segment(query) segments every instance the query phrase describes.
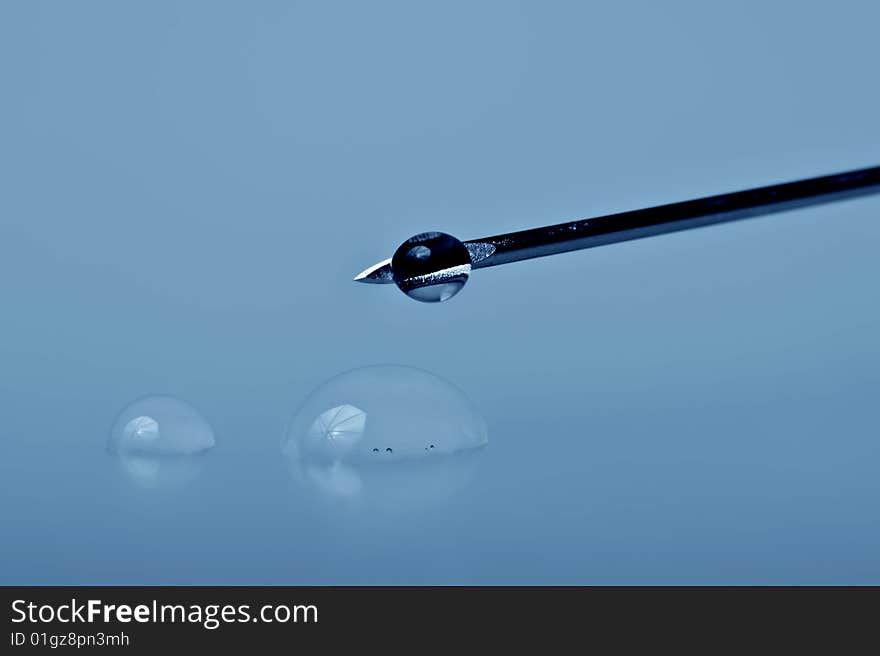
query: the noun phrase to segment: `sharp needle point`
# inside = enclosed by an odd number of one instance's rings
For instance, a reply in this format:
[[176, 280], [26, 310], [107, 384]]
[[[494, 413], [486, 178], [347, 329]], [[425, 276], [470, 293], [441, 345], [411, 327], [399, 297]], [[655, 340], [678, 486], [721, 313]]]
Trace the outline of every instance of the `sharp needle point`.
[[386, 284], [393, 283], [393, 278], [391, 266], [391, 260], [390, 258], [377, 263], [358, 274], [353, 280], [357, 282], [372, 284]]

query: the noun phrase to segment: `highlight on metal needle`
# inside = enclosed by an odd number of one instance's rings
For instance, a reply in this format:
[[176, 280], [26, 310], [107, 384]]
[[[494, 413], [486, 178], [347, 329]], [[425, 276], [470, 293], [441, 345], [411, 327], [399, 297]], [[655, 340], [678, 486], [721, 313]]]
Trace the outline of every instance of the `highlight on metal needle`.
[[410, 297], [423, 302], [441, 302], [450, 299], [463, 288], [472, 270], [517, 261], [759, 216], [880, 192], [880, 166], [658, 206], [462, 242], [453, 236], [440, 232], [427, 232], [415, 235], [400, 245], [391, 258], [379, 262], [357, 275], [354, 281], [375, 284], [394, 284]]

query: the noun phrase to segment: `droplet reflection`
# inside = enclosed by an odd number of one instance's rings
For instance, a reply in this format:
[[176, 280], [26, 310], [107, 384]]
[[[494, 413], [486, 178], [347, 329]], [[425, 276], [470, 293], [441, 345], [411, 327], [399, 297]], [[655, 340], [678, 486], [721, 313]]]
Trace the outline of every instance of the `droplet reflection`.
[[139, 416], [129, 421], [123, 429], [123, 439], [124, 443], [132, 444], [141, 443], [146, 440], [151, 441], [156, 440], [159, 436], [159, 424], [154, 418], [146, 416]]
[[488, 442], [485, 422], [468, 399], [457, 387], [430, 373], [411, 367], [385, 365], [364, 367], [344, 373], [326, 382], [314, 391], [293, 418], [283, 443], [283, 451], [290, 461], [296, 480], [324, 497], [362, 502], [390, 509], [404, 509], [418, 507], [446, 498], [463, 487], [471, 479], [478, 453]]
[[186, 402], [170, 396], [147, 396], [132, 402], [117, 416], [112, 428], [108, 446], [109, 451], [117, 456], [126, 474], [138, 483], [149, 487], [160, 486], [189, 480], [197, 473], [198, 465], [196, 455], [212, 448], [215, 443], [214, 433], [211, 427], [198, 411]]

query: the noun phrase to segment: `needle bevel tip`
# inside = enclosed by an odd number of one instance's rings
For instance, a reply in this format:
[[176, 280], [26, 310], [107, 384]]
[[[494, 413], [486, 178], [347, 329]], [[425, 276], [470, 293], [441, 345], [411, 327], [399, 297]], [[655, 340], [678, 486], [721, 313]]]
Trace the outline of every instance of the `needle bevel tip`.
[[391, 265], [391, 260], [390, 258], [377, 263], [358, 274], [353, 280], [357, 282], [372, 284], [389, 284], [394, 282]]

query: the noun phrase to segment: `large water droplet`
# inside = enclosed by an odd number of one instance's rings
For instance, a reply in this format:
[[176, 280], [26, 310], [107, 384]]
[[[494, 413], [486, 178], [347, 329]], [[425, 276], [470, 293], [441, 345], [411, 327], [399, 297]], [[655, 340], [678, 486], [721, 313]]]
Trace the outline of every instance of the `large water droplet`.
[[157, 485], [189, 478], [195, 473], [196, 467], [193, 456], [212, 448], [215, 443], [214, 433], [211, 427], [198, 411], [186, 402], [170, 396], [145, 396], [131, 403], [117, 416], [112, 428], [108, 446], [109, 450], [119, 458], [127, 474], [140, 483], [148, 485]]
[[469, 400], [457, 387], [430, 373], [411, 367], [384, 365], [355, 369], [327, 381], [313, 392], [293, 418], [283, 443], [283, 450], [290, 460], [297, 480], [331, 498], [359, 499], [394, 508], [412, 507], [447, 497], [465, 484], [474, 467], [475, 456], [488, 442], [485, 422]]

